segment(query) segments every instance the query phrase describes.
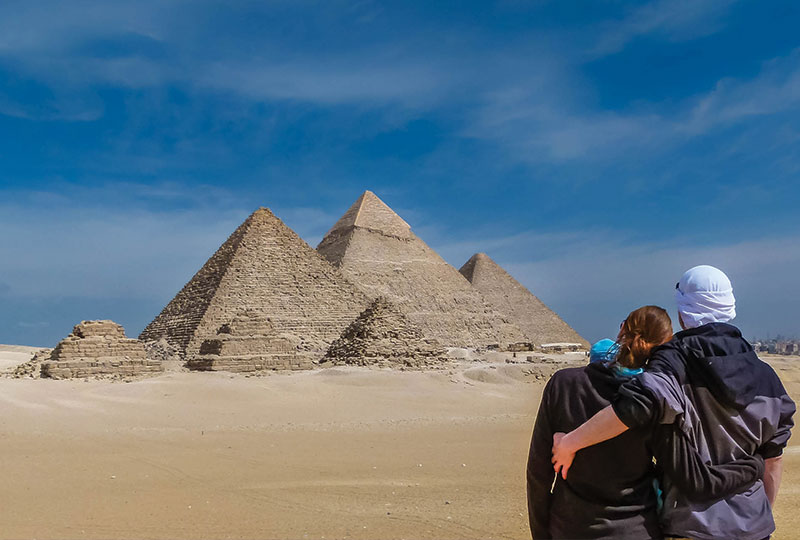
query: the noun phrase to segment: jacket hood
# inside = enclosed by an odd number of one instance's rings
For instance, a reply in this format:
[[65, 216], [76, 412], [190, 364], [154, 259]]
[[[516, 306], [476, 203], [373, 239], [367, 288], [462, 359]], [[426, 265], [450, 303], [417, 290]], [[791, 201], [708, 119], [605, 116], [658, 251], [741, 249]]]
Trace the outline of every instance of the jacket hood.
[[613, 367], [613, 363], [599, 362], [595, 362], [586, 366], [587, 374], [592, 385], [605, 400], [612, 401], [617, 393], [621, 385], [630, 380], [630, 377], [622, 376], [616, 373]]
[[687, 374], [694, 386], [706, 387], [721, 404], [740, 410], [745, 408], [759, 393], [765, 371], [771, 369], [760, 360], [750, 344], [743, 338], [738, 328], [727, 323], [710, 323], [699, 327], [679, 332], [667, 346], [674, 346], [680, 350], [686, 360]]

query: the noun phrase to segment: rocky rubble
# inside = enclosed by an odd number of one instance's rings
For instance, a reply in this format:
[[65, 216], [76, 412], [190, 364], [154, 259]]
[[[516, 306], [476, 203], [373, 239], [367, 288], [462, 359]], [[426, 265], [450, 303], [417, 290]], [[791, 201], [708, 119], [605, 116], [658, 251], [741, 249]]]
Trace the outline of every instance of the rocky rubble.
[[19, 365], [9, 374], [13, 378], [32, 378], [36, 379], [40, 378], [40, 371], [42, 362], [49, 359], [52, 349], [45, 348], [40, 350], [35, 353], [30, 360]]

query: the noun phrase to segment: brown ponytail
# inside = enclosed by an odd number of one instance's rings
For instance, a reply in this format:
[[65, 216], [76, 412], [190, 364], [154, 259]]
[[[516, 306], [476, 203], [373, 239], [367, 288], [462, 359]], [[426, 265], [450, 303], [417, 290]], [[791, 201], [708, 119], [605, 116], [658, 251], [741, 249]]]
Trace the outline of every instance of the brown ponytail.
[[622, 323], [617, 340], [620, 348], [617, 361], [621, 365], [628, 368], [638, 368], [642, 367], [650, 355], [651, 349], [670, 340], [672, 336], [672, 322], [668, 314], [664, 309], [657, 306], [644, 306], [630, 313], [627, 319]]

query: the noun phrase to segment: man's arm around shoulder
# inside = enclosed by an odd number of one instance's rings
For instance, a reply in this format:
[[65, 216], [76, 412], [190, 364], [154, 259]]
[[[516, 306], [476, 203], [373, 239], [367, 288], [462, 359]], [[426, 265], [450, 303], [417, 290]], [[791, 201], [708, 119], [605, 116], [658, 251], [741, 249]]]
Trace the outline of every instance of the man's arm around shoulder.
[[565, 436], [553, 446], [553, 463], [555, 471], [561, 473], [564, 479], [577, 451], [620, 435], [629, 428], [651, 425], [657, 420], [664, 421], [664, 415], [669, 416], [668, 420], [674, 419], [674, 414], [682, 409], [680, 395], [680, 385], [677, 381], [679, 376], [675, 369], [675, 351], [665, 349], [656, 352], [648, 365], [648, 369], [653, 368], [657, 373], [645, 373], [622, 384], [612, 404], [599, 412], [577, 429]]

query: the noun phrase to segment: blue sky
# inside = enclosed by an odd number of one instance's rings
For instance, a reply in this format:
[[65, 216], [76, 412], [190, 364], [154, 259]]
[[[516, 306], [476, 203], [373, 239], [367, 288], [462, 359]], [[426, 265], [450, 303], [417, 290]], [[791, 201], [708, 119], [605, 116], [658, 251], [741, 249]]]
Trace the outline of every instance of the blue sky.
[[0, 15], [0, 343], [52, 345], [82, 319], [113, 318], [135, 336], [254, 208], [267, 205], [313, 246], [365, 188], [373, 190], [408, 221], [418, 235], [458, 268], [474, 251], [486, 251], [590, 340], [613, 334], [629, 310], [651, 302], [673, 309], [672, 290], [682, 271], [696, 264], [715, 264], [730, 273], [739, 301], [738, 323], [747, 335], [800, 334], [798, 268], [800, 264], [800, 7], [797, 3], [717, 0], [432, 2], [308, 1], [262, 2], [2, 2]]

